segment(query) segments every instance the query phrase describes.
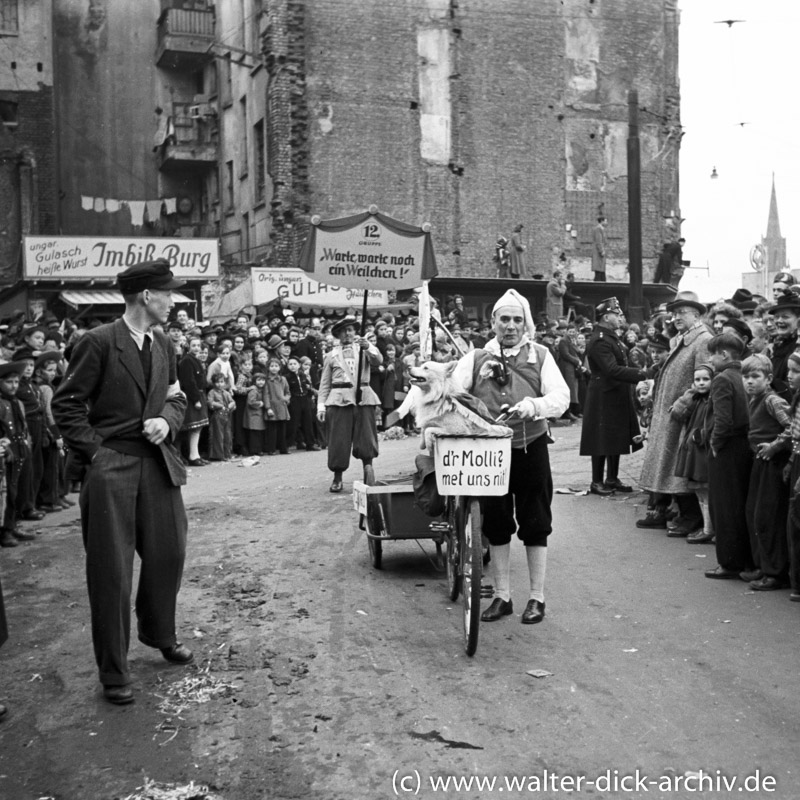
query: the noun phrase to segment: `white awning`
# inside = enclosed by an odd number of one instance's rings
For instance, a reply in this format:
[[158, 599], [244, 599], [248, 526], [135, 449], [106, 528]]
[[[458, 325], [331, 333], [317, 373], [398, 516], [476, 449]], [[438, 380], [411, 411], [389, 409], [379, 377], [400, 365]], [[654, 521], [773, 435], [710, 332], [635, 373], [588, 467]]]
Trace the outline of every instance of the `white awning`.
[[[120, 291], [110, 290], [90, 290], [65, 290], [60, 293], [60, 298], [66, 303], [76, 309], [82, 306], [93, 305], [124, 305], [124, 300]], [[170, 293], [175, 303], [196, 303], [196, 301], [174, 290]]]

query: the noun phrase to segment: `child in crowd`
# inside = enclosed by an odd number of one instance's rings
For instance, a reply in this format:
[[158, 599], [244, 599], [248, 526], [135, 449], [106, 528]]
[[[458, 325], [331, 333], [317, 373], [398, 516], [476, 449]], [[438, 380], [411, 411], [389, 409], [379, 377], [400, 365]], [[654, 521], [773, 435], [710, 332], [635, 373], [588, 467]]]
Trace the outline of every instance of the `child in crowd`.
[[260, 371], [255, 371], [252, 376], [252, 385], [248, 390], [246, 400], [246, 410], [244, 425], [247, 435], [247, 450], [250, 455], [260, 455], [266, 453], [265, 434], [266, 426], [264, 397], [267, 378], [266, 374]]
[[233, 443], [234, 451], [244, 456], [256, 454], [250, 451], [248, 446], [249, 436], [247, 429], [246, 421], [248, 414], [247, 401], [252, 382], [253, 362], [251, 349], [243, 349], [239, 356], [237, 366], [234, 371], [235, 381], [232, 393], [236, 407], [232, 420], [233, 430]]
[[735, 333], [725, 332], [709, 339], [708, 350], [715, 375], [711, 383], [709, 411], [706, 428], [706, 440], [708, 444], [709, 508], [714, 532], [718, 566], [705, 572], [706, 577], [717, 579], [739, 579], [742, 572], [746, 577], [754, 570], [746, 521], [745, 507], [753, 458], [747, 438], [749, 419], [747, 400], [741, 375], [741, 356], [744, 350], [744, 343]]
[[236, 406], [232, 395], [227, 387], [228, 381], [224, 372], [218, 372], [212, 376], [212, 387], [208, 393], [208, 407], [211, 414], [210, 419], [209, 442], [209, 459], [216, 461], [230, 461], [233, 455], [232, 450], [232, 434], [231, 415]]
[[694, 371], [693, 386], [675, 401], [670, 412], [673, 419], [683, 423], [676, 465], [675, 475], [689, 479], [689, 487], [694, 489], [702, 511], [703, 527], [693, 532], [688, 533], [686, 541], [691, 544], [709, 543], [714, 541], [714, 531], [709, 510], [708, 467], [707, 451], [705, 437], [711, 385], [714, 374], [714, 369], [711, 364], [703, 364]]
[[22, 465], [29, 456], [28, 432], [24, 408], [21, 401], [16, 398], [20, 380], [21, 368], [19, 363], [13, 362], [0, 365], [0, 445], [3, 451], [2, 462], [4, 474], [2, 497], [3, 502], [2, 527], [0, 534], [0, 547], [16, 547], [19, 540], [33, 540], [36, 535], [19, 530], [17, 525], [16, 502]]
[[403, 363], [397, 356], [397, 348], [393, 343], [389, 343], [385, 345], [384, 360], [384, 368], [379, 395], [381, 402], [382, 416], [380, 422], [380, 429], [384, 428], [387, 415], [391, 413], [397, 405], [395, 395], [402, 390], [403, 380]]
[[783, 588], [788, 582], [789, 561], [786, 522], [788, 512], [789, 490], [783, 479], [784, 468], [788, 462], [788, 444], [791, 437], [791, 421], [788, 402], [769, 387], [773, 378], [772, 363], [766, 355], [758, 354], [749, 357], [741, 364], [745, 391], [749, 397], [749, 442], [755, 456], [750, 478], [746, 509], [750, 542], [756, 568], [760, 570], [762, 576], [750, 581], [750, 587], [758, 592]]
[[267, 455], [274, 455], [277, 451], [281, 454], [288, 454], [286, 435], [287, 424], [289, 417], [289, 402], [291, 397], [286, 379], [280, 374], [284, 364], [277, 358], [273, 357], [268, 361], [268, 371], [265, 389], [266, 424], [266, 441]]
[[793, 394], [790, 410], [791, 424], [791, 443], [792, 449], [789, 464], [785, 470], [789, 478], [790, 503], [787, 524], [787, 532], [789, 563], [789, 576], [791, 589], [790, 600], [794, 602], [800, 602], [800, 353], [794, 352], [788, 358], [787, 382]]
[[310, 400], [312, 408], [312, 423], [314, 435], [314, 443], [321, 449], [326, 446], [326, 441], [324, 427], [318, 420], [314, 411], [316, 407], [320, 379], [319, 368], [307, 355], [300, 358], [301, 371], [309, 381], [310, 391]]
[[[287, 371], [284, 376], [286, 380], [290, 391], [289, 416], [287, 431], [287, 443], [298, 448], [303, 447], [309, 451], [321, 449], [315, 440], [313, 423], [315, 404], [309, 377], [301, 371], [300, 359], [296, 356], [290, 356], [287, 362]], [[300, 440], [302, 436], [302, 446]]]

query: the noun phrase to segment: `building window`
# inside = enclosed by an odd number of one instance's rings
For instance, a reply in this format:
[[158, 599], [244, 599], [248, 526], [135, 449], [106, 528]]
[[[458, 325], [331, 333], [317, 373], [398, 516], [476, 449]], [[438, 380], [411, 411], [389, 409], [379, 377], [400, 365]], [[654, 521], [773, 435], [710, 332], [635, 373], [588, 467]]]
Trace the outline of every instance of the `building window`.
[[254, 126], [254, 156], [255, 184], [255, 202], [258, 203], [264, 202], [266, 193], [265, 144], [264, 137], [264, 122], [262, 118]]
[[234, 162], [231, 160], [226, 162], [225, 189], [225, 212], [232, 212], [234, 209]]
[[0, 99], [0, 121], [6, 128], [13, 129], [17, 128], [18, 124], [18, 105], [16, 101]]
[[242, 136], [240, 158], [240, 179], [247, 178], [249, 165], [249, 154], [247, 110], [247, 97], [245, 96], [240, 99], [240, 112]]
[[18, 11], [18, 0], [0, 0], [0, 30], [4, 33], [18, 33], [19, 28]]

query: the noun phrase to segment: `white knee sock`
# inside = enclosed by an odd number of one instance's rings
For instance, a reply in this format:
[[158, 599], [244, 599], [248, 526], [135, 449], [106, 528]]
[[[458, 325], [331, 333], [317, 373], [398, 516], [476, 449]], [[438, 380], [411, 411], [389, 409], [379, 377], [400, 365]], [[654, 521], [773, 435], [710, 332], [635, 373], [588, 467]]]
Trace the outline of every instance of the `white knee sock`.
[[491, 562], [493, 566], [494, 582], [494, 597], [506, 601], [510, 601], [510, 544], [504, 545], [490, 545], [491, 558]]
[[547, 552], [547, 547], [539, 546], [525, 546], [529, 572], [530, 588], [530, 594], [529, 599], [544, 602], [544, 585], [546, 572]]

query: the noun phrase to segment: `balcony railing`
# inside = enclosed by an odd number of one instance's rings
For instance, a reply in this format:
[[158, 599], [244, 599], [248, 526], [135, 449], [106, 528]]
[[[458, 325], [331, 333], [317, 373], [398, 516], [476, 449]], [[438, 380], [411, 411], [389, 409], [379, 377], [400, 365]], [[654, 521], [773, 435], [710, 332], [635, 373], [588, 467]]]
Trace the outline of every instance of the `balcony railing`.
[[218, 127], [216, 115], [212, 107], [207, 104], [197, 104], [186, 102], [174, 102], [172, 106], [172, 114], [165, 119], [157, 134], [155, 144], [159, 159], [159, 170], [166, 171], [187, 168], [210, 168], [216, 165], [218, 156]]
[[159, 19], [158, 26], [158, 39], [156, 57], [157, 66], [169, 69], [182, 70], [195, 69], [210, 59], [209, 48], [214, 41], [215, 19], [213, 10], [193, 10], [172, 8], [164, 11]]

